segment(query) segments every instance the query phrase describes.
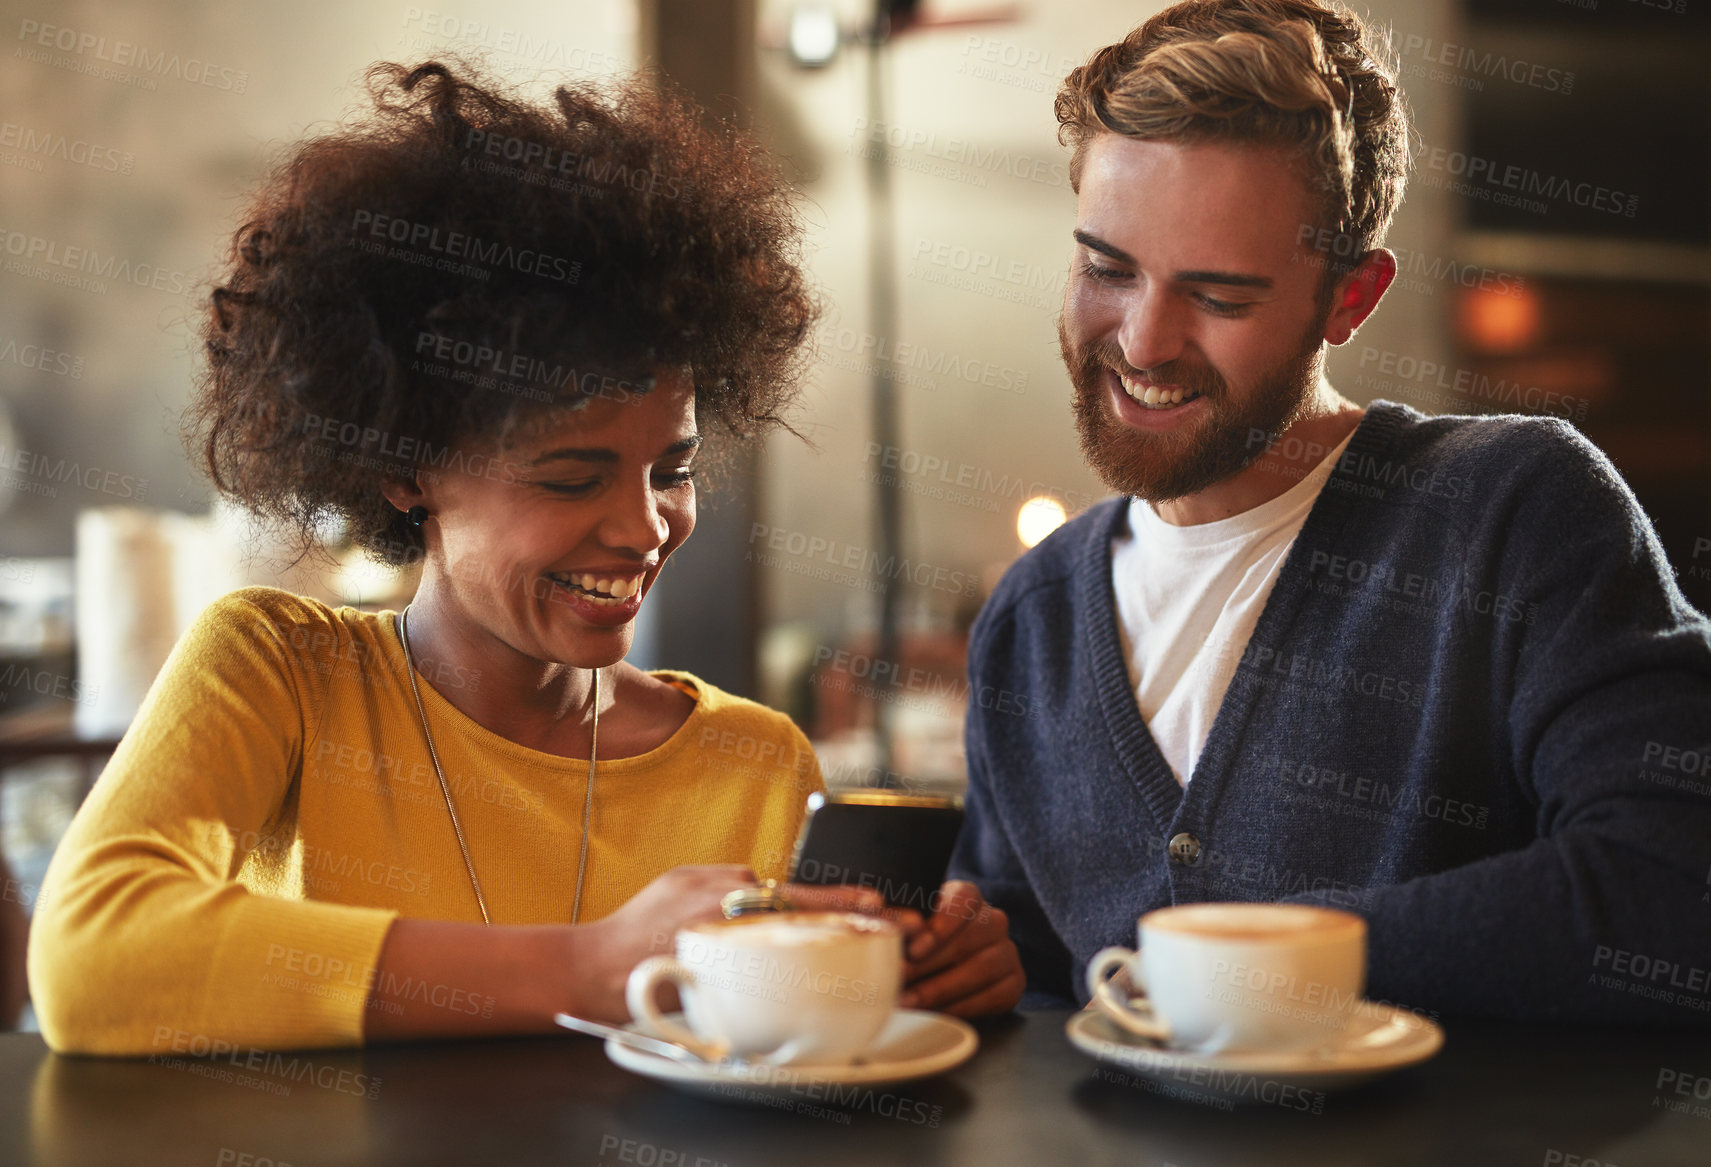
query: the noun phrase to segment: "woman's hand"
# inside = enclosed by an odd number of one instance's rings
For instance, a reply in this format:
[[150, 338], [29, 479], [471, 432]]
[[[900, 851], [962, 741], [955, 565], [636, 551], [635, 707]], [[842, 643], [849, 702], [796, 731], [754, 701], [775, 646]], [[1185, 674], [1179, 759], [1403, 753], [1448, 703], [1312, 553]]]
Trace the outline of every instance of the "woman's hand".
[[[742, 865], [677, 867], [656, 878], [609, 917], [584, 925], [499, 925], [405, 918], [393, 921], [378, 957], [363, 1018], [366, 1039], [376, 1041], [557, 1031], [551, 1019], [559, 1011], [620, 1024], [630, 1020], [624, 991], [632, 969], [647, 956], [672, 950], [677, 930], [723, 917], [719, 901], [732, 890], [756, 885], [753, 871]], [[880, 912], [883, 907], [879, 893], [867, 888], [792, 888], [787, 889], [799, 908]], [[427, 985], [434, 989], [433, 999], [421, 991]]]
[[906, 990], [899, 1004], [907, 1008], [928, 1008], [966, 1017], [1012, 1010], [1019, 1002], [1026, 982], [1016, 947], [1009, 937], [1006, 913], [986, 903], [975, 884], [952, 879], [940, 891], [938, 908], [907, 942]]
[[728, 892], [757, 883], [752, 869], [741, 865], [705, 865], [674, 868], [657, 877], [611, 915], [577, 930], [579, 947], [586, 946], [578, 968], [565, 970], [578, 982], [578, 994], [589, 1017], [620, 1023], [629, 1019], [624, 990], [631, 970], [647, 956], [671, 951], [677, 929], [723, 917], [719, 903]]
[[[592, 958], [579, 962], [588, 978], [581, 987], [594, 1017], [610, 1020], [629, 1020], [624, 995], [629, 972], [646, 956], [672, 951], [677, 930], [723, 917], [720, 902], [727, 893], [759, 883], [751, 869], [739, 864], [676, 867], [657, 877], [609, 917], [587, 926]], [[850, 886], [815, 886], [792, 884], [781, 889], [797, 910], [852, 911], [885, 915], [883, 898], [875, 889]], [[914, 933], [909, 921], [900, 921], [907, 937]]]

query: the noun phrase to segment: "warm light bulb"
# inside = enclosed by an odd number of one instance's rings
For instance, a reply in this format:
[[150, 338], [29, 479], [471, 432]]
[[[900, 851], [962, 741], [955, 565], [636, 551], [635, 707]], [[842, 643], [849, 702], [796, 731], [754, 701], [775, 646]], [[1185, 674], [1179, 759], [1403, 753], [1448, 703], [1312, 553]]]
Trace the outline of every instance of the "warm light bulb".
[[828, 64], [836, 54], [840, 40], [840, 33], [835, 16], [828, 6], [815, 4], [800, 4], [791, 13], [788, 37], [790, 55], [797, 64], [807, 67], [819, 67]]
[[1541, 329], [1542, 315], [1539, 297], [1531, 286], [1517, 284], [1504, 291], [1484, 289], [1468, 293], [1460, 301], [1459, 321], [1463, 336], [1475, 347], [1487, 354], [1512, 354], [1526, 351], [1537, 343]]
[[1066, 521], [1067, 515], [1064, 506], [1056, 499], [1046, 496], [1036, 496], [1028, 500], [1020, 507], [1017, 518], [1017, 534], [1025, 548], [1032, 548]]

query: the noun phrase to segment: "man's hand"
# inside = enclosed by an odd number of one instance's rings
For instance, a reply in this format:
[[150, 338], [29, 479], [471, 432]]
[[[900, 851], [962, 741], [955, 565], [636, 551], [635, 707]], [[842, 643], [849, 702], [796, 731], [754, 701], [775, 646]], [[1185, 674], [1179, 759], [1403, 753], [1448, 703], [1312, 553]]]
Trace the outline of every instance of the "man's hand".
[[1006, 913], [986, 903], [975, 884], [952, 879], [940, 891], [938, 909], [906, 943], [906, 990], [900, 1002], [903, 1007], [934, 1009], [964, 1017], [1008, 1011], [1018, 1004], [1026, 982], [1016, 947], [1009, 937]]

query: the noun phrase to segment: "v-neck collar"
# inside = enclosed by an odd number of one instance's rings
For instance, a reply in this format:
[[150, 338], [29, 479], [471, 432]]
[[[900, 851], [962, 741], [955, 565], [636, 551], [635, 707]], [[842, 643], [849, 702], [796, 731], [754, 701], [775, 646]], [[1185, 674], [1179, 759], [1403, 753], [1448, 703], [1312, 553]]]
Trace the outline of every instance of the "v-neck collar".
[[[1092, 531], [1077, 563], [1074, 579], [1077, 610], [1085, 614], [1087, 657], [1110, 745], [1161, 832], [1166, 831], [1190, 798], [1199, 805], [1219, 794], [1259, 691], [1257, 686], [1243, 683], [1244, 666], [1239, 664], [1217, 713], [1186, 788], [1179, 783], [1143, 719], [1129, 679], [1118, 623], [1111, 557], [1111, 542], [1128, 518], [1126, 500], [1118, 499]], [[1295, 622], [1308, 591], [1311, 548], [1330, 546], [1355, 513], [1360, 465], [1391, 447], [1399, 430], [1412, 420], [1408, 408], [1380, 399], [1369, 404], [1344, 453], [1321, 490], [1292, 545], [1258, 619], [1249, 644], [1280, 644]]]

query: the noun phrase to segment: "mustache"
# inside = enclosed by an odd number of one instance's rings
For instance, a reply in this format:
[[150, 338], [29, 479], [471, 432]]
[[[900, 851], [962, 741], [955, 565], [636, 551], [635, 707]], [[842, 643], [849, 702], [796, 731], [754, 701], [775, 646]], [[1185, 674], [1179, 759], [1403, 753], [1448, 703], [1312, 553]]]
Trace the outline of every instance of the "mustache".
[[1129, 363], [1118, 346], [1110, 340], [1088, 343], [1080, 352], [1079, 370], [1084, 380], [1089, 380], [1108, 367], [1131, 379], [1142, 380], [1155, 384], [1178, 386], [1214, 399], [1223, 396], [1226, 383], [1216, 371], [1201, 365], [1196, 365], [1179, 359], [1165, 362], [1148, 369], [1139, 369]]

